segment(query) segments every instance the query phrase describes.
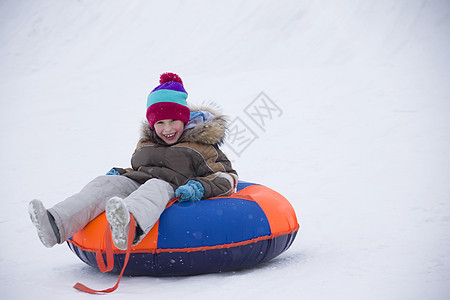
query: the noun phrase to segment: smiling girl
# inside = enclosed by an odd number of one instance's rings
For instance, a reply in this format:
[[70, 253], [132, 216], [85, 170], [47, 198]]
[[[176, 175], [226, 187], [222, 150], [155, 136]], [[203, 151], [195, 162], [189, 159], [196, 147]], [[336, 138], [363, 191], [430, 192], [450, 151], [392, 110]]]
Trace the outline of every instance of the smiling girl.
[[47, 247], [51, 247], [58, 243], [62, 243], [84, 227], [101, 213], [105, 212], [112, 231], [113, 242], [118, 249], [125, 250], [127, 246], [130, 215], [134, 217], [136, 224], [136, 234], [132, 244], [138, 244], [156, 223], [167, 204], [172, 198], [180, 196], [179, 201], [196, 201], [217, 196], [226, 196], [233, 193], [237, 184], [238, 177], [229, 160], [219, 147], [224, 141], [227, 124], [226, 117], [211, 108], [190, 109], [187, 104], [187, 93], [179, 76], [172, 73], [163, 73], [160, 79], [160, 84], [147, 97], [147, 122], [142, 126], [141, 138], [131, 159], [132, 169], [113, 168], [107, 175], [97, 177], [89, 183], [79, 192], [47, 210], [40, 200], [32, 200], [29, 205], [29, 213], [41, 241]]

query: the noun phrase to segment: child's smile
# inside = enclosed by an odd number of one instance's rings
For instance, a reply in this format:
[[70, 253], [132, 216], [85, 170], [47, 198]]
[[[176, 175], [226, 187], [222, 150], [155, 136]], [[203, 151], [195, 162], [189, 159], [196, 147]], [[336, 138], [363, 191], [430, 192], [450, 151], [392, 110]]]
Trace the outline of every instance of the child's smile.
[[184, 123], [179, 120], [165, 119], [163, 120], [158, 121], [154, 124], [154, 128], [158, 136], [164, 141], [168, 144], [173, 144], [177, 142], [183, 132], [184, 128]]
[[170, 134], [165, 134], [164, 136], [168, 139], [170, 139], [174, 137], [176, 133], [177, 132]]

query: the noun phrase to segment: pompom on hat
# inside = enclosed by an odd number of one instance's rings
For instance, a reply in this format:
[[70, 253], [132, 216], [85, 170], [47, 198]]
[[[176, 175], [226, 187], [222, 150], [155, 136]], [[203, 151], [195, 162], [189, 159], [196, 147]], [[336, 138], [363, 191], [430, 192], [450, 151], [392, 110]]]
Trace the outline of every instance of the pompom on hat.
[[182, 80], [177, 74], [171, 73], [165, 73], [160, 76], [160, 85], [153, 90], [149, 95], [147, 99], [147, 111], [146, 116], [151, 128], [154, 129], [154, 125], [157, 121], [167, 119], [180, 120], [185, 124], [189, 123], [190, 111], [186, 100], [188, 95], [184, 88]]

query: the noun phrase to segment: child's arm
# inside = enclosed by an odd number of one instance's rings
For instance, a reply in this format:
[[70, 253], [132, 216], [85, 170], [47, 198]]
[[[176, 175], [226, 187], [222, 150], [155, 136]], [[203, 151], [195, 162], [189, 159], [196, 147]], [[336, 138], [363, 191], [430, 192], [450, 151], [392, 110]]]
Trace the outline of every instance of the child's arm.
[[209, 158], [204, 158], [206, 159], [203, 163], [207, 165], [209, 172], [203, 176], [200, 176], [195, 178], [191, 178], [191, 180], [195, 180], [201, 184], [204, 190], [203, 199], [220, 196], [226, 196], [230, 195], [235, 192], [238, 180], [238, 176], [237, 172], [233, 169], [231, 163], [224, 153], [218, 148], [214, 147], [215, 151], [215, 155]]

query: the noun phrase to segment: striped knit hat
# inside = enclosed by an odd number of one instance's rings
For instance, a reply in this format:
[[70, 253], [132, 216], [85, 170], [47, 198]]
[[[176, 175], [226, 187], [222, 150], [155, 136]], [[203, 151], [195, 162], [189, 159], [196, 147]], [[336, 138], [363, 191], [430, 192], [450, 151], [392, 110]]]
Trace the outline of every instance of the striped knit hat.
[[188, 123], [190, 115], [190, 109], [188, 108], [186, 99], [188, 95], [183, 86], [183, 82], [179, 76], [173, 73], [165, 73], [160, 76], [160, 85], [153, 90], [149, 95], [147, 99], [147, 111], [146, 116], [151, 128], [154, 129], [154, 123], [160, 120], [166, 119], [181, 120], [184, 124]]

